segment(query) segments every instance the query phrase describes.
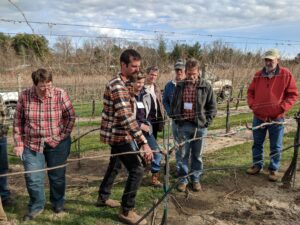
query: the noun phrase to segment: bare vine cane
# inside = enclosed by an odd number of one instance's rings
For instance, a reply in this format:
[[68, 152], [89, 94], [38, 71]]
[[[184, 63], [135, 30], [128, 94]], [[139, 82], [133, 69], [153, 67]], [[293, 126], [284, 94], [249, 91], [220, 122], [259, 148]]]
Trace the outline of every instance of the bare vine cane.
[[[77, 143], [75, 145], [77, 151], [76, 151], [77, 153], [77, 157], [80, 159], [81, 155], [81, 143], [80, 145], [81, 139], [79, 138], [77, 141]], [[78, 114], [77, 121], [77, 136], [80, 137], [80, 125], [79, 122], [80, 117]], [[77, 163], [77, 166], [79, 170], [81, 167], [81, 161], [79, 160]]]
[[297, 123], [297, 129], [296, 134], [294, 140], [294, 152], [292, 160], [289, 167], [288, 168], [284, 174], [284, 175], [282, 178], [283, 187], [286, 188], [290, 188], [292, 179], [293, 179], [293, 188], [295, 187], [295, 183], [297, 167], [298, 156], [300, 139], [300, 111], [296, 113], [294, 117]]
[[226, 133], [229, 133], [230, 129], [230, 104], [231, 94], [228, 100], [227, 99], [226, 112]]
[[238, 95], [236, 104], [235, 109], [237, 110], [239, 106], [240, 100], [242, 100], [243, 96], [244, 85], [243, 84], [240, 88]]
[[[167, 125], [168, 123], [167, 130], [168, 134], [167, 135], [167, 147], [165, 157], [165, 167], [164, 184], [164, 191], [165, 195], [168, 191], [169, 187], [169, 182], [170, 176], [169, 178], [170, 170], [169, 160], [170, 152], [169, 154], [170, 142], [170, 119], [168, 119]], [[168, 209], [169, 197], [167, 196], [164, 201], [164, 207], [163, 216], [161, 221], [161, 225], [167, 225]]]
[[267, 126], [275, 124], [278, 125], [283, 125], [288, 123], [286, 122], [281, 122], [273, 121], [271, 122], [266, 122], [254, 127], [250, 127], [248, 123], [246, 122], [245, 121], [245, 125], [247, 129], [252, 131], [258, 129], [265, 128]]
[[[166, 149], [166, 147], [165, 143], [166, 145], [165, 140], [165, 126], [163, 126], [163, 132], [162, 130], [163, 134], [163, 148]], [[166, 111], [164, 111], [164, 118], [167, 118]], [[169, 135], [168, 134], [168, 136], [169, 136]]]

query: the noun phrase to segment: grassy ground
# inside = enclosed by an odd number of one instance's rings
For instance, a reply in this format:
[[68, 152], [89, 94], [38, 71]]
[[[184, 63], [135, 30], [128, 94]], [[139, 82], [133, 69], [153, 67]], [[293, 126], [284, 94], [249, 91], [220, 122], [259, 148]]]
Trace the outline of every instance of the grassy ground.
[[[57, 216], [52, 213], [51, 206], [47, 203], [44, 213], [37, 217], [35, 221], [30, 222], [25, 224], [42, 224], [46, 225], [55, 224], [67, 225], [86, 224], [118, 224], [117, 217], [118, 209], [100, 208], [95, 207], [94, 204], [97, 198], [97, 192], [100, 181], [93, 181], [83, 184], [80, 186], [71, 186], [67, 189], [66, 200], [67, 198], [66, 205], [67, 213]], [[208, 155], [204, 155], [204, 164], [206, 169], [213, 168], [240, 167], [247, 168], [251, 163], [251, 142], [238, 145], [222, 149], [214, 153]], [[149, 187], [147, 182], [142, 184], [142, 185], [138, 193], [136, 207], [138, 212], [144, 212], [152, 206], [154, 200], [162, 196], [164, 192], [160, 189], [156, 189]], [[25, 212], [28, 199], [24, 185], [24, 192], [18, 193], [14, 193], [14, 197], [17, 205], [6, 210], [9, 218], [18, 224], [22, 216]], [[206, 171], [203, 176], [202, 183], [207, 186], [217, 184], [221, 184], [224, 179], [233, 175], [233, 170], [220, 170], [216, 171]], [[111, 198], [120, 199], [122, 195], [124, 184], [124, 182], [120, 182], [114, 186]], [[284, 147], [293, 144], [295, 132], [290, 132], [285, 135], [284, 142]], [[285, 164], [289, 162], [292, 156], [292, 148], [291, 150], [284, 152], [282, 156], [282, 162]], [[81, 142], [83, 146], [95, 142], [94, 137], [88, 137]], [[266, 142], [266, 151], [265, 155], [268, 159], [268, 150], [269, 146]], [[175, 164], [173, 159], [171, 163], [171, 170], [174, 171]], [[174, 172], [173, 171], [171, 178], [172, 184], [175, 180]], [[241, 171], [245, 169], [240, 168], [235, 171]], [[11, 161], [13, 165], [17, 161]], [[47, 189], [46, 197], [49, 194]], [[71, 175], [76, 177], [76, 173]], [[268, 161], [266, 159], [266, 167]]]
[[73, 103], [74, 108], [77, 116], [83, 117], [100, 116], [102, 111], [103, 106], [102, 102], [96, 101], [94, 107], [92, 101], [88, 102], [83, 102]]
[[[46, 205], [44, 212], [33, 221], [27, 222], [26, 224], [34, 225], [41, 224], [47, 225], [54, 224], [72, 225], [93, 224], [112, 224], [117, 223], [117, 217], [118, 209], [113, 209], [104, 207], [100, 208], [95, 207], [95, 203], [97, 198], [97, 187], [91, 187], [82, 189], [68, 188], [66, 196], [67, 201], [65, 205], [67, 212], [60, 215], [54, 215], [49, 204]], [[150, 188], [146, 187], [142, 187], [139, 191], [137, 198], [137, 208], [142, 211], [144, 211], [152, 205], [153, 199], [160, 195], [160, 190]], [[21, 219], [22, 215], [25, 213], [26, 203], [28, 200], [26, 195], [18, 195], [16, 207], [10, 208], [6, 210], [9, 218], [11, 219], [15, 219], [17, 224]], [[113, 189], [113, 193], [111, 197], [117, 199], [121, 198], [123, 190], [123, 184], [116, 184]], [[48, 190], [45, 196], [49, 196]]]

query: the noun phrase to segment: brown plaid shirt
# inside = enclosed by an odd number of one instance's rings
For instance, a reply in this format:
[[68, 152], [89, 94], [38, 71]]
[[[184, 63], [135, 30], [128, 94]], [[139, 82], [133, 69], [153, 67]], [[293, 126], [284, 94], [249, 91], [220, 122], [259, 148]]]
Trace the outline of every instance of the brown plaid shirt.
[[134, 139], [139, 143], [145, 143], [146, 140], [136, 120], [135, 116], [133, 112], [133, 106], [132, 97], [130, 94], [131, 86], [123, 81], [120, 74], [110, 80], [106, 87], [104, 94], [102, 117], [100, 134], [100, 138], [102, 142], [107, 143], [112, 145], [117, 144], [124, 144], [133, 140]]
[[188, 103], [192, 103], [192, 109], [185, 109], [183, 106], [183, 116], [184, 120], [195, 121], [196, 111], [196, 88], [197, 82], [193, 83], [187, 80], [186, 79], [186, 83], [184, 87], [183, 96], [183, 104]]

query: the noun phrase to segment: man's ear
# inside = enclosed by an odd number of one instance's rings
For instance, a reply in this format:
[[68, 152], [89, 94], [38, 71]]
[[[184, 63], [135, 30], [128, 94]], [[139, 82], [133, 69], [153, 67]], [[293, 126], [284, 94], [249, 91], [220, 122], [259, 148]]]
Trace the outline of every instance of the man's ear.
[[128, 64], [127, 66], [125, 62], [121, 62], [121, 67], [124, 65], [127, 69], [128, 66]]

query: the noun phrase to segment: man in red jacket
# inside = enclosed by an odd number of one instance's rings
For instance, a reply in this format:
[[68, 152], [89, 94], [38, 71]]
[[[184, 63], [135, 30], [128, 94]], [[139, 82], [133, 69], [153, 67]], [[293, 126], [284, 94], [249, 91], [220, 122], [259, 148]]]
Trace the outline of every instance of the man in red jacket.
[[[248, 105], [252, 110], [254, 115], [253, 122], [253, 127], [258, 126], [263, 123], [275, 121], [280, 122], [284, 122], [284, 114], [293, 106], [297, 99], [298, 93], [295, 80], [291, 72], [286, 68], [282, 67], [278, 64], [280, 56], [278, 49], [269, 49], [263, 56], [265, 67], [256, 73], [248, 89], [247, 95]], [[247, 173], [253, 175], [258, 174], [263, 168], [264, 143], [267, 131], [269, 132], [270, 146], [270, 162], [268, 167], [269, 173], [269, 181], [277, 181], [278, 177], [277, 172], [280, 166], [280, 162], [284, 129], [284, 125], [272, 124], [259, 129], [253, 130], [253, 136], [254, 142], [252, 148], [253, 166], [247, 170]]]

